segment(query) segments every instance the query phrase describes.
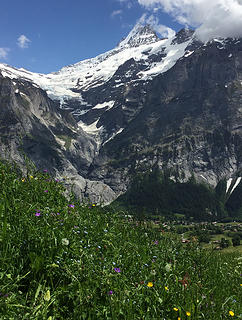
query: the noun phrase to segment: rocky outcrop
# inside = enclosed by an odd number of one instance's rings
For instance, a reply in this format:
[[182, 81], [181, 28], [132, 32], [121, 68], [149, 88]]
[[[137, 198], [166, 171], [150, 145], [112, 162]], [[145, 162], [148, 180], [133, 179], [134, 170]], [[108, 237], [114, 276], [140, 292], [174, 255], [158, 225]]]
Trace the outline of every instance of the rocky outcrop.
[[49, 99], [45, 91], [23, 80], [17, 80], [13, 81], [8, 78], [3, 78], [0, 74], [0, 153], [3, 158], [16, 161], [25, 172], [26, 170], [26, 156], [41, 170], [46, 170], [56, 177], [63, 179], [69, 190], [73, 188], [79, 197], [98, 202], [110, 202], [115, 196], [114, 192], [107, 186], [100, 181], [93, 181], [83, 178], [86, 174], [89, 167], [97, 151], [97, 143], [94, 138], [87, 135], [82, 129], [78, 127], [77, 123], [69, 112], [61, 110], [53, 101]]

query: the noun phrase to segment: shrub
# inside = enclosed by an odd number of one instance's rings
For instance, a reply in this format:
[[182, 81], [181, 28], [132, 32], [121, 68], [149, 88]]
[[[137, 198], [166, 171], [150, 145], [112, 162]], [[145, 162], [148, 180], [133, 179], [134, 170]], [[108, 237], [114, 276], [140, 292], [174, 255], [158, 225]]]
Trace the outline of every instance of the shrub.
[[232, 239], [233, 246], [236, 247], [234, 246], [239, 246], [240, 244], [240, 236], [238, 235], [234, 235]]
[[225, 239], [226, 238], [221, 238], [220, 245], [221, 248], [227, 248], [228, 247], [230, 243], [229, 240]]

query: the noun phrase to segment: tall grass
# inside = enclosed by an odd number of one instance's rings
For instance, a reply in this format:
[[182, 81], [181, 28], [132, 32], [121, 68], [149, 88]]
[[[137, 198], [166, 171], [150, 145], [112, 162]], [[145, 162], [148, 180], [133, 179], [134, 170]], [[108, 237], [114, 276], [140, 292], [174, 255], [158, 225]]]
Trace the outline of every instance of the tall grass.
[[76, 201], [72, 195], [69, 201], [63, 196], [64, 188], [61, 182], [53, 179], [45, 172], [30, 172], [24, 177], [10, 164], [0, 162], [0, 319], [46, 319], [50, 320], [63, 319], [164, 319], [168, 320], [199, 319], [213, 320], [226, 319], [242, 319], [241, 300], [242, 302], [241, 257], [235, 254], [220, 254], [200, 248], [195, 240], [192, 244], [182, 245], [177, 235], [173, 235], [137, 222], [119, 213], [108, 212], [94, 204], [86, 205]]

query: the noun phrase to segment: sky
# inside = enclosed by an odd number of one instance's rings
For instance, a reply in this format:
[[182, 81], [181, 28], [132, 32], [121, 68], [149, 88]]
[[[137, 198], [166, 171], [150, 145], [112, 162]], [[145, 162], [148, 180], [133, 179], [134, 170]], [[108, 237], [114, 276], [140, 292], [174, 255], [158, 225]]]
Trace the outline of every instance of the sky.
[[138, 21], [149, 22], [161, 37], [170, 36], [185, 26], [195, 28], [198, 36], [201, 40], [206, 41], [213, 37], [222, 36], [242, 36], [242, 0], [43, 0], [39, 1], [31, 0], [10, 0], [1, 2], [0, 21], [0, 63], [5, 63], [18, 68], [24, 68], [33, 72], [46, 73], [54, 72], [67, 65], [73, 64], [82, 60], [94, 57], [115, 47], [122, 38], [126, 36]]

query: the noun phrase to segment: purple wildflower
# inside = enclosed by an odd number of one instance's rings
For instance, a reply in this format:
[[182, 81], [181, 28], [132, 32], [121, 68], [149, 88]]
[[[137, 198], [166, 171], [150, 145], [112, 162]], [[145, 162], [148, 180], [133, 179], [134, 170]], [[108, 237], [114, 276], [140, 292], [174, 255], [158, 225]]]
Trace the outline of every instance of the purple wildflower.
[[36, 212], [35, 215], [36, 216], [40, 216], [41, 215], [40, 212]]
[[121, 271], [120, 268], [114, 268], [114, 271], [118, 273], [122, 272]]
[[49, 190], [45, 190], [43, 191], [47, 193], [48, 191]]
[[58, 212], [55, 214], [60, 215], [60, 213]]
[[107, 293], [110, 295], [114, 294], [113, 293], [113, 291], [111, 290]]
[[46, 169], [44, 169], [43, 172], [45, 172], [45, 173], [49, 171]]
[[156, 245], [158, 245], [159, 241], [157, 240], [155, 240], [154, 243]]
[[70, 204], [68, 205], [70, 208], [74, 208], [76, 206], [74, 204]]

